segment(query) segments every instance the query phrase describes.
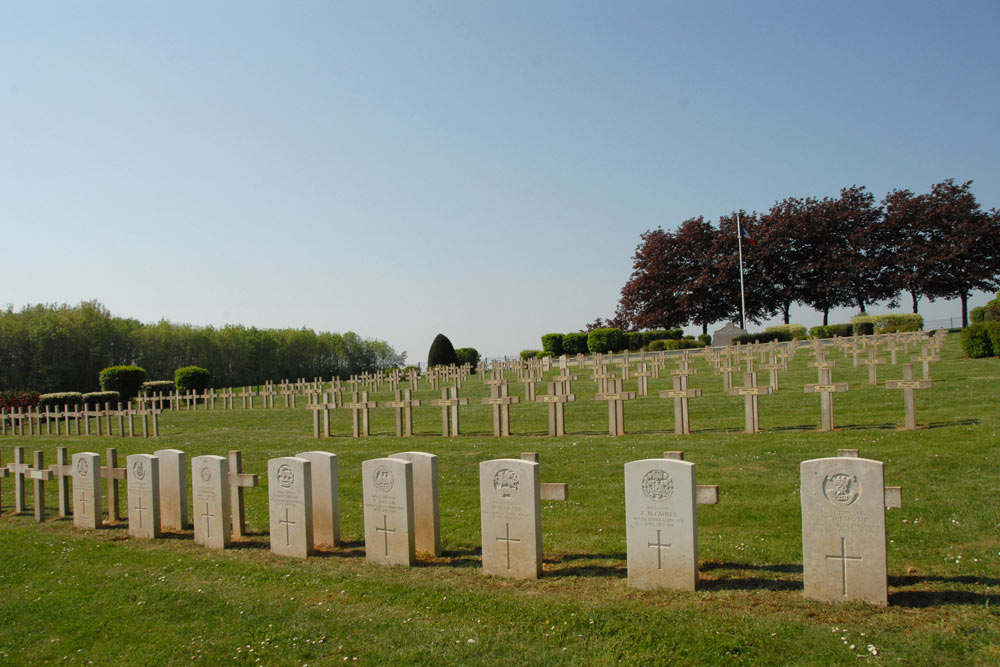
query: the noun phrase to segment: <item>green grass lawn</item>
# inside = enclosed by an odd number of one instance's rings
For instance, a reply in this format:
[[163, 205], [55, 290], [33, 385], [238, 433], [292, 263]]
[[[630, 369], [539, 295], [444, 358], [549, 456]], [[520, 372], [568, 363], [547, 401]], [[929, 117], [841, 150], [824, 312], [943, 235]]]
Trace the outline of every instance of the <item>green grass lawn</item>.
[[[221, 553], [196, 547], [189, 531], [154, 541], [132, 539], [122, 524], [96, 531], [77, 530], [67, 518], [36, 524], [29, 515], [12, 516], [12, 483], [3, 479], [0, 530], [0, 663], [86, 663], [325, 664], [351, 662], [380, 664], [485, 662], [503, 664], [855, 664], [865, 660], [911, 664], [1000, 664], [1000, 408], [1000, 359], [963, 359], [955, 334], [932, 369], [934, 388], [917, 392], [918, 432], [903, 432], [903, 393], [868, 386], [867, 371], [835, 353], [834, 382], [850, 382], [850, 392], [835, 397], [837, 431], [820, 433], [819, 397], [801, 390], [817, 378], [804, 348], [781, 378], [781, 391], [760, 399], [761, 434], [743, 434], [743, 400], [722, 393], [722, 380], [699, 358], [692, 384], [705, 394], [691, 401], [692, 436], [673, 435], [673, 402], [655, 397], [670, 379], [650, 380], [650, 397], [626, 403], [626, 437], [607, 437], [607, 404], [596, 401], [589, 371], [577, 370], [576, 402], [567, 405], [565, 438], [547, 437], [547, 408], [540, 404], [512, 406], [511, 438], [492, 437], [491, 409], [478, 403], [487, 393], [479, 378], [470, 379], [460, 392], [471, 404], [462, 410], [462, 438], [440, 437], [440, 410], [427, 406], [440, 392], [421, 386], [413, 438], [395, 438], [393, 410], [372, 411], [372, 438], [353, 439], [349, 410], [333, 411], [334, 438], [316, 441], [309, 409], [164, 412], [158, 441], [113, 437], [41, 436], [0, 438], [0, 461], [11, 462], [13, 446], [44, 450], [48, 464], [61, 444], [72, 453], [118, 447], [119, 456], [174, 447], [194, 456], [242, 449], [245, 471], [260, 473], [263, 486], [245, 491], [250, 538]], [[903, 508], [887, 512], [889, 608], [824, 604], [803, 599], [798, 467], [802, 460], [835, 455], [838, 448], [853, 448], [886, 464], [886, 484], [903, 486]], [[720, 485], [720, 505], [699, 507], [700, 586], [698, 592], [643, 592], [628, 588], [626, 579], [623, 465], [630, 460], [661, 456], [664, 450], [680, 450], [697, 465], [698, 483]], [[420, 556], [414, 568], [385, 568], [365, 563], [360, 472], [362, 460], [410, 449], [438, 455], [443, 558]], [[478, 462], [518, 455], [525, 450], [540, 453], [542, 482], [569, 482], [570, 500], [542, 503], [544, 575], [538, 582], [485, 577], [480, 568]], [[266, 460], [322, 448], [338, 454], [343, 547], [303, 561], [276, 557], [268, 549]], [[902, 378], [900, 367], [881, 366], [879, 380]], [[55, 485], [48, 484], [48, 505], [56, 507]], [[511, 394], [524, 394], [512, 379]]]

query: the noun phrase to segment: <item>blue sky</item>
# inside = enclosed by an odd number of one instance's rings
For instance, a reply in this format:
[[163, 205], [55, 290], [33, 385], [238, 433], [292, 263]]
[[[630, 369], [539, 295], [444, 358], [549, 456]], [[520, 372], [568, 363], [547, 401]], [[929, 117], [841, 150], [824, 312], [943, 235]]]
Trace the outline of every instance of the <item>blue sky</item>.
[[[700, 215], [713, 219], [737, 209], [764, 211], [786, 196], [836, 196], [842, 186], [864, 185], [880, 199], [894, 187], [923, 192], [942, 179], [971, 180], [983, 208], [1000, 207], [1000, 49], [996, 48], [1000, 3], [992, 2], [408, 2], [8, 2], [0, 5], [0, 304], [101, 301], [115, 314], [151, 321], [315, 328], [381, 338], [420, 362], [436, 332], [493, 357], [539, 346], [542, 333], [576, 331], [598, 316], [612, 316], [642, 231]], [[926, 319], [960, 316], [957, 302], [921, 303]], [[820, 324], [819, 313], [795, 308], [794, 322]]]

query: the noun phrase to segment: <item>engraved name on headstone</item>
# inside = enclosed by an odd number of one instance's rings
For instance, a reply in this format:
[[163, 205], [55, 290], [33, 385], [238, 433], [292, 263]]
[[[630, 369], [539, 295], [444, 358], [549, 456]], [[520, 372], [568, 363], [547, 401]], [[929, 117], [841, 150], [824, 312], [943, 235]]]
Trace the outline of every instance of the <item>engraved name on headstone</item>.
[[213, 455], [205, 455], [192, 458], [192, 482], [194, 541], [211, 549], [225, 549], [231, 544], [231, 509], [229, 489], [229, 471], [228, 460], [224, 457]]
[[270, 528], [270, 548], [274, 554], [303, 558], [313, 554], [312, 498], [311, 479], [311, 463], [308, 459], [297, 457], [282, 457], [268, 460], [268, 485]]
[[366, 560], [385, 565], [399, 565], [412, 566], [415, 561], [415, 541], [413, 495], [413, 464], [409, 461], [392, 458], [379, 458], [362, 462]]
[[480, 463], [480, 487], [483, 570], [487, 574], [523, 579], [536, 579], [542, 574], [542, 544], [539, 464], [516, 459], [496, 459]]
[[126, 457], [127, 479], [127, 494], [128, 530], [131, 535], [141, 538], [158, 538], [161, 534], [159, 479], [159, 459], [156, 455], [137, 454]]
[[100, 455], [92, 452], [82, 452], [72, 455], [73, 477], [73, 517], [74, 525], [81, 528], [96, 529], [101, 525], [102, 519]]

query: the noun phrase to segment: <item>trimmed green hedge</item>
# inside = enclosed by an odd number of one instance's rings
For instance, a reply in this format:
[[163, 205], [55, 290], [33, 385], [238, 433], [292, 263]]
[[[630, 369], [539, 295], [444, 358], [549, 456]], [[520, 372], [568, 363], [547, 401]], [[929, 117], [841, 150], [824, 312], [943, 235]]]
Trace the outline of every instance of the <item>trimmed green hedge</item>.
[[986, 310], [986, 306], [982, 306], [973, 308], [969, 312], [969, 319], [971, 323], [980, 323], [985, 321]]
[[707, 344], [703, 341], [686, 338], [681, 340], [669, 339], [658, 339], [651, 342], [648, 347], [649, 351], [670, 351], [675, 350], [705, 348]]
[[188, 366], [176, 370], [174, 382], [177, 392], [183, 394], [189, 391], [204, 391], [209, 385], [211, 378], [210, 372], [206, 369], [195, 366]]
[[137, 396], [146, 378], [146, 370], [134, 365], [121, 365], [106, 368], [100, 371], [99, 376], [100, 387], [104, 391], [114, 391], [119, 393], [123, 401], [128, 401]]
[[165, 395], [169, 394], [175, 390], [175, 383], [170, 380], [160, 380], [156, 381], [147, 381], [143, 383], [141, 389], [149, 395], [154, 395], [161, 392]]
[[533, 358], [540, 358], [544, 351], [531, 349], [527, 349], [520, 351], [520, 358], [523, 360], [527, 360]]
[[624, 334], [620, 328], [600, 328], [590, 331], [587, 337], [587, 348], [590, 353], [606, 353], [624, 350], [627, 342]]
[[877, 333], [885, 333], [919, 331], [923, 329], [924, 321], [922, 315], [914, 313], [892, 313], [879, 315], [865, 315], [853, 317], [851, 321], [855, 335]]
[[120, 394], [116, 391], [102, 391], [98, 392], [93, 392], [82, 394], [82, 404], [92, 407], [100, 408], [106, 404], [110, 404], [114, 409], [121, 400]]
[[807, 336], [807, 329], [804, 325], [796, 324], [782, 324], [765, 328], [765, 333], [779, 332], [788, 334], [794, 339], [805, 339]]
[[476, 366], [480, 363], [481, 355], [475, 348], [467, 347], [465, 348], [459, 348], [455, 350], [458, 361], [458, 365], [462, 365], [466, 363], [470, 364], [474, 373]]
[[542, 347], [544, 351], [549, 353], [553, 356], [560, 356], [564, 354], [563, 343], [564, 335], [560, 333], [550, 333], [542, 336], [541, 339]]
[[845, 337], [853, 336], [853, 324], [835, 324], [833, 325], [823, 325], [812, 327], [809, 331], [810, 338], [822, 338]]
[[37, 404], [39, 408], [43, 410], [47, 405], [52, 407], [65, 405], [73, 407], [80, 406], [83, 402], [83, 395], [79, 392], [57, 392], [57, 393], [40, 394]]
[[[997, 352], [994, 348], [994, 337], [991, 333], [991, 328], [1000, 330], [1000, 326], [984, 322], [971, 324], [961, 331], [961, 344], [966, 355], [970, 358], [982, 358], [994, 356]], [[1000, 331], [997, 331], [997, 339], [1000, 340]]]
[[741, 343], [745, 344], [758, 342], [763, 343], [769, 343], [773, 341], [786, 342], [793, 340], [793, 336], [789, 332], [775, 331], [764, 331], [766, 332], [740, 335], [733, 339], [733, 343]]

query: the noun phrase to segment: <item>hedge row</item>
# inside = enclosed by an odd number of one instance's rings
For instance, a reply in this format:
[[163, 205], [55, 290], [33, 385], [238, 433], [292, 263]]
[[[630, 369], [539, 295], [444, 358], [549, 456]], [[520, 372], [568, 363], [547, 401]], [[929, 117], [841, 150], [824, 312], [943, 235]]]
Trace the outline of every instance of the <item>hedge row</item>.
[[782, 324], [765, 328], [765, 333], [782, 333], [787, 334], [794, 339], [805, 339], [807, 336], [807, 330], [804, 325], [796, 324]]
[[634, 351], [649, 349], [652, 342], [658, 340], [680, 340], [683, 336], [682, 329], [657, 330], [638, 332], [624, 332], [618, 328], [602, 328], [593, 330], [588, 333], [573, 333], [567, 334], [551, 333], [541, 336], [542, 351], [553, 356], [584, 354], [596, 352], [601, 353], [617, 352], [625, 350]]
[[707, 346], [706, 342], [702, 340], [696, 340], [692, 338], [684, 338], [679, 340], [671, 339], [658, 339], [651, 342], [648, 347], [648, 351], [665, 351], [687, 349], [703, 348]]
[[170, 380], [159, 380], [157, 381], [149, 381], [143, 382], [141, 388], [143, 392], [150, 395], [154, 395], [162, 392], [164, 395], [169, 394], [175, 390], [175, 383]]
[[974, 322], [961, 331], [961, 344], [966, 355], [970, 358], [982, 358], [996, 356], [1000, 356], [1000, 321]]
[[810, 338], [822, 338], [845, 337], [854, 336], [854, 330], [853, 325], [849, 324], [835, 324], [833, 325], [821, 325], [810, 328], [809, 332]]
[[761, 333], [747, 334], [740, 335], [733, 339], [733, 343], [740, 343], [744, 344], [755, 343], [769, 343], [773, 341], [784, 342], [791, 341], [794, 337], [787, 332], [775, 331], [766, 331]]
[[854, 335], [865, 335], [901, 332], [922, 331], [924, 323], [922, 315], [914, 313], [894, 313], [896, 314], [866, 315], [857, 316], [850, 319]]

